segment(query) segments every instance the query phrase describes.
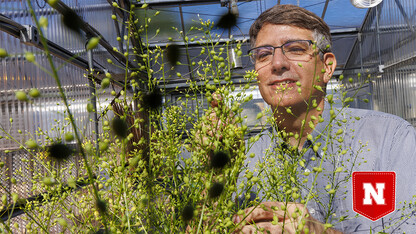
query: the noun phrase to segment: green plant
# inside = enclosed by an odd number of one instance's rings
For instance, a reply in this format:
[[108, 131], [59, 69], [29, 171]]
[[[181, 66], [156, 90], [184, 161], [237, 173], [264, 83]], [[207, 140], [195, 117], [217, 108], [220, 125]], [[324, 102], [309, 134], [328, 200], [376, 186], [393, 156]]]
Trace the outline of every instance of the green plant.
[[[123, 38], [126, 48], [130, 48], [131, 39], [141, 33], [144, 43], [123, 54], [127, 61], [137, 64], [137, 69], [125, 66], [124, 86], [119, 96], [115, 96], [113, 104], [102, 109], [94, 107], [91, 103], [84, 103], [89, 112], [99, 114], [101, 127], [97, 141], [83, 135], [81, 127], [77, 125], [71, 110], [46, 43], [42, 40], [51, 69], [41, 68], [55, 79], [65, 106], [65, 123], [57, 122], [50, 133], [39, 128], [38, 135], [44, 137], [44, 143], [30, 139], [22, 143], [13, 138], [9, 129], [1, 129], [5, 137], [16, 141], [30, 156], [28, 163], [32, 165], [32, 194], [43, 194], [38, 200], [26, 201], [10, 191], [2, 196], [2, 210], [23, 209], [29, 219], [26, 228], [29, 232], [53, 232], [54, 228], [69, 233], [106, 231], [117, 233], [163, 233], [192, 232], [196, 233], [223, 232], [227, 233], [238, 229], [238, 225], [232, 221], [235, 214], [243, 214], [243, 207], [236, 205], [235, 198], [241, 195], [249, 197], [245, 192], [257, 187], [256, 194], [264, 193], [263, 198], [249, 202], [249, 206], [259, 206], [261, 201], [272, 200], [307, 204], [311, 200], [320, 203], [318, 193], [327, 193], [332, 200], [337, 194], [337, 189], [349, 181], [355, 160], [365, 148], [365, 143], [358, 152], [351, 152], [341, 146], [333, 151], [338, 155], [352, 154], [352, 167], [347, 167], [332, 154], [324, 156], [321, 160], [332, 160], [335, 167], [323, 172], [320, 166], [314, 168], [312, 179], [306, 180], [301, 169], [305, 167], [304, 155], [307, 150], [299, 150], [300, 140], [297, 146], [271, 148], [258, 165], [258, 175], [248, 171], [245, 163], [248, 150], [261, 136], [256, 136], [244, 141], [244, 136], [252, 130], [244, 122], [241, 108], [253, 98], [248, 93], [256, 77], [256, 72], [247, 72], [239, 84], [232, 77], [232, 63], [227, 55], [231, 45], [240, 50], [242, 42], [232, 40], [222, 43], [211, 32], [215, 24], [210, 21], [200, 21], [186, 34], [175, 28], [187, 52], [189, 43], [197, 43], [201, 48], [199, 57], [189, 58], [190, 64], [182, 64], [178, 58], [181, 52], [173, 40], [166, 48], [149, 45], [149, 38], [155, 36], [148, 30], [152, 17], [157, 17], [157, 13], [146, 17], [141, 26], [134, 19], [133, 7], [127, 21], [128, 36]], [[327, 129], [324, 144], [312, 144], [314, 152], [341, 142], [346, 129], [334, 135]], [[17, 100], [35, 105], [32, 101], [41, 95], [40, 91], [32, 89], [27, 96], [26, 91], [15, 92]], [[317, 177], [324, 175], [329, 177], [331, 182], [324, 191], [315, 189]], [[330, 201], [325, 216], [326, 227], [330, 227], [345, 218], [331, 219], [333, 213]], [[166, 88], [171, 79], [187, 79], [186, 87], [171, 89]], [[105, 91], [113, 77], [107, 73], [96, 96]], [[289, 134], [282, 129], [270, 135], [273, 140]], [[9, 233], [14, 229], [9, 219], [0, 227]], [[173, 100], [163, 97], [173, 91], [183, 97]], [[92, 51], [100, 39], [95, 37], [86, 48]], [[189, 73], [183, 74], [174, 70], [181, 66], [188, 67]], [[346, 104], [353, 99], [342, 93], [340, 102]], [[41, 26], [32, 10], [31, 15], [40, 30], [45, 23], [43, 18]], [[36, 64], [35, 56], [28, 52], [25, 59]], [[202, 37], [191, 37], [193, 31], [202, 32]], [[18, 182], [13, 176], [21, 175], [17, 169], [9, 181]], [[317, 142], [321, 136], [307, 138], [313, 143]], [[264, 111], [258, 118], [275, 114]], [[327, 96], [332, 109], [333, 96]], [[307, 189], [306, 195], [301, 195], [300, 189]], [[307, 100], [311, 108], [314, 104], [314, 100]], [[245, 177], [244, 183], [238, 180], [239, 176]], [[3, 173], [11, 169], [2, 166]], [[7, 56], [7, 52], [1, 51], [1, 56]], [[73, 168], [78, 168], [77, 173], [72, 173]], [[12, 198], [12, 203], [8, 203], [8, 197]], [[314, 87], [322, 91], [324, 87]], [[275, 124], [272, 118], [269, 125]], [[52, 6], [57, 2], [49, 1]]]

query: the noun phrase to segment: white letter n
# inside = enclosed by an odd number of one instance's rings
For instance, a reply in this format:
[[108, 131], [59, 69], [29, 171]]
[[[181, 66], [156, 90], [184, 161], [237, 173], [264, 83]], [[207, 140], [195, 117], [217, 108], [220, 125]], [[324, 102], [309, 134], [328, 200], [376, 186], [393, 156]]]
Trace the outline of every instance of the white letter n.
[[376, 183], [377, 193], [371, 183], [363, 183], [363, 187], [365, 191], [365, 196], [363, 201], [364, 205], [370, 205], [372, 204], [372, 200], [370, 197], [370, 195], [374, 198], [375, 202], [379, 205], [385, 204], [384, 196], [383, 192], [385, 187], [385, 184], [383, 183]]

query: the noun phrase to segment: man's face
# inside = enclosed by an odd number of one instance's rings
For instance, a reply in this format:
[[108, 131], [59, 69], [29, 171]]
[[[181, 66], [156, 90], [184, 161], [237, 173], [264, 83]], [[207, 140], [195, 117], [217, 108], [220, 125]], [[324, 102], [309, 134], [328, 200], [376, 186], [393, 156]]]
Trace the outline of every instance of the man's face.
[[[274, 109], [278, 107], [292, 107], [293, 111], [305, 109], [307, 103], [310, 98], [318, 97], [318, 102], [324, 97], [324, 93], [314, 88], [313, 85], [319, 85], [323, 88], [328, 81], [331, 74], [321, 73], [323, 68], [331, 69], [325, 66], [324, 62], [328, 54], [325, 54], [324, 61], [321, 60], [318, 53], [312, 53], [310, 57], [307, 61], [298, 61], [290, 60], [283, 54], [281, 49], [277, 48], [270, 63], [263, 65], [256, 64], [255, 68], [258, 73], [258, 81], [259, 89], [264, 100]], [[282, 25], [265, 24], [258, 33], [256, 41], [255, 47], [264, 46], [280, 46], [290, 41], [299, 40], [314, 40], [312, 31], [292, 26]], [[296, 82], [300, 83], [301, 92], [299, 94]]]

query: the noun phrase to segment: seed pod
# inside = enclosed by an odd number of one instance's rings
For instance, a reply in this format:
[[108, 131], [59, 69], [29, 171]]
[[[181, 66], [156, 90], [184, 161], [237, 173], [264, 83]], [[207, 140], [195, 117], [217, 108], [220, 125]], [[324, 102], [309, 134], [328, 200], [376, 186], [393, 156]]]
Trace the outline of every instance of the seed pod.
[[37, 145], [36, 141], [35, 141], [31, 139], [27, 141], [25, 142], [27, 143], [25, 143], [29, 149], [33, 149], [37, 148], [38, 145]]
[[8, 195], [4, 194], [2, 196], [2, 201], [3, 205], [6, 205], [7, 203], [7, 196]]
[[47, 0], [48, 4], [53, 7], [55, 7], [57, 3], [59, 0]]
[[89, 113], [94, 112], [93, 104], [89, 102], [89, 104], [88, 102], [86, 108]]
[[33, 98], [36, 98], [40, 96], [40, 91], [36, 88], [32, 88], [31, 90], [30, 88], [29, 95], [30, 96]]
[[26, 52], [25, 55], [25, 57], [27, 61], [32, 63], [35, 62], [35, 58], [34, 54], [30, 52]]
[[67, 134], [66, 132], [64, 136], [65, 140], [65, 141], [70, 142], [74, 140], [75, 138], [72, 132], [67, 132]]
[[[110, 79], [108, 78], [104, 78], [101, 82], [101, 89], [107, 89], [105, 88], [109, 87], [110, 83]], [[109, 74], [108, 72], [107, 74]]]
[[0, 48], [0, 58], [4, 58], [8, 56], [8, 55], [7, 51], [3, 48]]
[[16, 91], [15, 93], [15, 97], [20, 101], [27, 101], [28, 99], [26, 93], [23, 91]]
[[53, 186], [56, 182], [56, 180], [52, 177], [44, 177], [42, 180], [43, 183], [48, 186]]
[[92, 37], [88, 42], [86, 48], [86, 50], [91, 50], [95, 48], [96, 48], [99, 43], [100, 39], [99, 37]]

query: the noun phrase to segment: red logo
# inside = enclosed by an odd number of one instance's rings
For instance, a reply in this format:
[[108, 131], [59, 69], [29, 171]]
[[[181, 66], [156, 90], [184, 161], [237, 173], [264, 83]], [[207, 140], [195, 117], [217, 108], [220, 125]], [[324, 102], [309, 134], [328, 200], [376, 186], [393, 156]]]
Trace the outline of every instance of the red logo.
[[352, 177], [353, 201], [353, 210], [373, 221], [375, 221], [387, 215], [395, 210], [395, 204], [396, 176], [395, 172], [353, 172]]

